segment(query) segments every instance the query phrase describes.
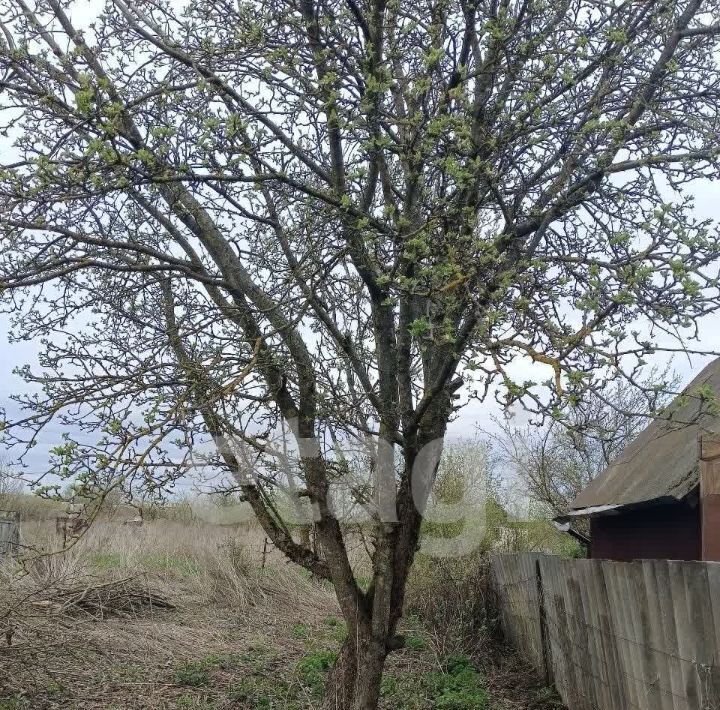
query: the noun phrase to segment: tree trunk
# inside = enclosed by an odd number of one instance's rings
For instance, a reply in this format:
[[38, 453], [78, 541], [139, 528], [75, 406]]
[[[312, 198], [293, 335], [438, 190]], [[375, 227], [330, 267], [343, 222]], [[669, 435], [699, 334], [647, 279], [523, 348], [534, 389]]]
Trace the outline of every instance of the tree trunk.
[[[359, 615], [348, 614], [348, 606], [341, 603], [349, 633], [326, 685], [325, 710], [376, 710], [379, 702], [381, 681], [386, 658], [390, 650], [398, 648], [401, 641], [395, 634], [402, 612], [408, 576], [417, 550], [424, 507], [435, 477], [441, 453], [448, 412], [441, 412], [440, 424], [426, 431], [419, 439], [415, 448], [405, 451], [405, 474], [402, 485], [395, 500], [398, 522], [376, 529], [375, 551], [373, 555], [374, 578], [366, 596], [367, 606]], [[430, 443], [433, 447], [424, 452], [426, 459], [419, 476], [415, 475], [414, 466], [419, 452]], [[436, 413], [432, 409], [426, 416], [430, 417]], [[449, 398], [445, 405], [449, 409]]]
[[383, 669], [387, 651], [384, 643], [380, 643], [355, 630], [344, 642], [336, 663], [326, 683], [324, 710], [375, 710], [378, 706]]

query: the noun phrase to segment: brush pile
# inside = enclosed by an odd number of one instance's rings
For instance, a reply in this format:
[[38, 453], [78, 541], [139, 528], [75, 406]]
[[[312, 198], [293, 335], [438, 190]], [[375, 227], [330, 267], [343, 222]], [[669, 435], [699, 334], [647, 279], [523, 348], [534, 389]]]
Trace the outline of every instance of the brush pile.
[[88, 577], [79, 582], [51, 585], [36, 594], [30, 604], [38, 610], [42, 609], [50, 614], [69, 616], [82, 616], [96, 620], [101, 620], [111, 617], [133, 617], [157, 610], [167, 610], [175, 608], [174, 604], [157, 590], [151, 588], [143, 577], [130, 577], [111, 580]]

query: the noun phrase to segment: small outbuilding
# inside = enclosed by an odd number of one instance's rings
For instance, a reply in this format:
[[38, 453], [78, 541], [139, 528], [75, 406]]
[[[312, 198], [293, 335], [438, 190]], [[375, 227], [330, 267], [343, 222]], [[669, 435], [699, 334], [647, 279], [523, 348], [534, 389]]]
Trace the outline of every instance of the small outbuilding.
[[636, 559], [663, 559], [720, 561], [720, 404], [720, 358], [706, 367], [660, 417], [654, 420], [599, 477], [594, 480], [575, 498], [567, 514], [555, 520], [566, 528], [579, 518], [590, 518], [589, 557], [625, 561]]

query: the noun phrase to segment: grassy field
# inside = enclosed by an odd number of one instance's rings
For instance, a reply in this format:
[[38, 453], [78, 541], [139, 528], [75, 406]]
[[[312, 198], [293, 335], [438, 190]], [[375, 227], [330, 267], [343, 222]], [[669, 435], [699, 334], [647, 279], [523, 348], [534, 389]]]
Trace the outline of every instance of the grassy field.
[[[255, 528], [240, 530], [205, 524], [157, 521], [138, 528], [100, 521], [68, 551], [56, 555], [58, 540], [47, 522], [25, 523], [22, 539], [33, 548], [21, 568], [5, 565], [0, 582], [0, 634], [0, 710], [86, 709], [221, 710], [232, 708], [284, 708], [295, 710], [320, 707], [325, 678], [346, 631], [330, 585], [314, 579], [265, 546], [262, 532]], [[438, 562], [420, 559], [410, 586], [404, 626], [407, 648], [390, 655], [383, 685], [383, 708], [395, 710], [503, 710], [556, 707], [552, 695], [505, 649], [499, 650], [491, 637], [485, 602], [482, 560]], [[361, 575], [365, 563], [360, 540], [353, 554]]]

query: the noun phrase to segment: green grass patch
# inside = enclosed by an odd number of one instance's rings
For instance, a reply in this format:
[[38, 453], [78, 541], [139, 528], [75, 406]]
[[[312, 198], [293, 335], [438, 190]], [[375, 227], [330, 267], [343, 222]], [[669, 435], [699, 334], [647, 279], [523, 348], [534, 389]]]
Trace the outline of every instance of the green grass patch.
[[203, 687], [209, 685], [211, 680], [211, 671], [220, 669], [227, 670], [236, 665], [236, 659], [231, 656], [224, 654], [211, 654], [200, 659], [183, 662], [175, 668], [173, 675], [174, 683], [177, 685], [189, 687]]
[[141, 563], [144, 568], [150, 571], [159, 572], [169, 572], [183, 577], [194, 576], [198, 574], [200, 570], [196, 561], [189, 557], [180, 555], [176, 556], [157, 554], [151, 554], [143, 556]]
[[271, 669], [276, 663], [279, 657], [277, 651], [260, 644], [253, 646], [239, 657], [242, 664], [249, 667], [251, 672], [259, 674]]
[[422, 674], [404, 673], [399, 675], [385, 674], [382, 685], [382, 695], [388, 706], [398, 710], [487, 710], [490, 706], [490, 697], [483, 685], [482, 678], [466, 655], [453, 655], [445, 659], [442, 671]]
[[326, 672], [333, 666], [337, 658], [337, 652], [328, 650], [317, 650], [303, 656], [298, 663], [296, 669], [301, 682], [315, 694], [319, 696], [322, 692], [324, 685]]
[[29, 710], [30, 706], [29, 701], [23, 698], [19, 697], [0, 699], [0, 710]]
[[117, 666], [116, 670], [117, 676], [127, 681], [131, 682], [135, 681], [136, 682], [145, 679], [148, 671], [146, 667], [138, 663], [130, 663]]
[[[285, 667], [279, 673], [278, 664], [280, 658], [278, 651], [260, 644], [256, 644], [240, 657], [239, 667], [243, 672], [234, 672], [233, 679], [238, 679], [228, 687], [226, 693], [227, 699], [240, 707], [261, 710], [307, 710], [307, 691], [296, 678], [287, 679]], [[305, 672], [312, 675], [311, 662]]]
[[307, 625], [302, 623], [292, 625], [291, 634], [294, 639], [308, 639], [310, 635], [309, 629]]
[[405, 644], [406, 648], [417, 651], [421, 650], [425, 650], [427, 648], [427, 644], [424, 638], [414, 635], [408, 635], [405, 640]]
[[123, 566], [123, 557], [120, 553], [114, 552], [99, 552], [92, 555], [90, 559], [93, 566], [102, 571], [107, 571]]
[[55, 696], [65, 693], [65, 687], [58, 682], [54, 680], [49, 680], [45, 686], [45, 691], [48, 695]]
[[201, 687], [209, 685], [210, 681], [210, 669], [200, 662], [189, 661], [179, 665], [175, 670], [173, 676], [174, 684], [189, 687]]
[[297, 696], [298, 686], [293, 687], [280, 678], [254, 675], [243, 679], [229, 687], [227, 694], [227, 698], [234, 703], [242, 703], [241, 707], [250, 707], [260, 710], [280, 708], [284, 710], [303, 710], [308, 706]]
[[341, 619], [334, 616], [324, 618], [323, 625], [329, 633], [327, 634], [333, 642], [341, 644], [347, 638], [348, 632], [346, 623]]

